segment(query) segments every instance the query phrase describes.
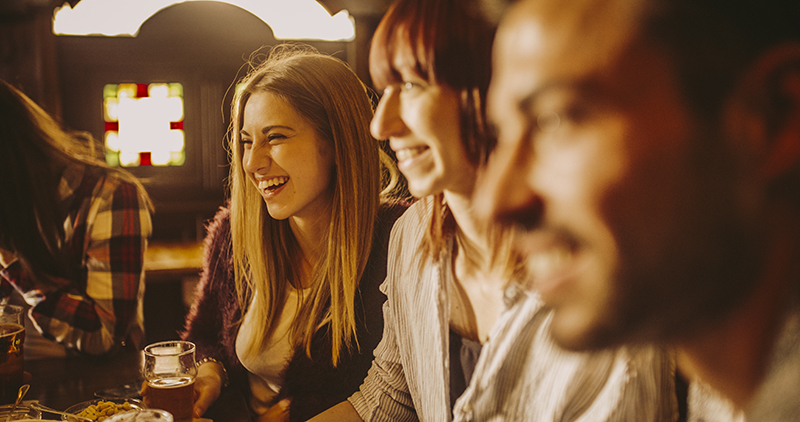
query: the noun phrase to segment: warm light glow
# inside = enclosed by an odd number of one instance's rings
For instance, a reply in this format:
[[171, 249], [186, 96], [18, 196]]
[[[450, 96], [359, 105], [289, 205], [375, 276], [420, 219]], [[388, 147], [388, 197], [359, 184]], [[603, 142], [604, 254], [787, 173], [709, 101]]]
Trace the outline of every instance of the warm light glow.
[[118, 99], [114, 97], [104, 98], [104, 120], [109, 122], [118, 121], [119, 116], [118, 111]]
[[119, 153], [119, 161], [120, 165], [127, 167], [134, 166], [139, 166], [139, 154], [134, 152], [124, 151]]
[[153, 166], [164, 166], [169, 164], [170, 158], [170, 151], [153, 151], [151, 154], [151, 161]]
[[[347, 10], [343, 10], [332, 16], [320, 4], [313, 0], [216, 0], [239, 7], [258, 17], [271, 27], [276, 39], [315, 39], [333, 41], [349, 41], [355, 38], [355, 25]], [[73, 8], [66, 3], [61, 7], [56, 9], [53, 21], [53, 32], [58, 35], [80, 35], [135, 36], [144, 22], [159, 11], [172, 5], [195, 0], [82, 0]]]
[[109, 84], [104, 87], [104, 107], [106, 158], [109, 165], [134, 166], [144, 165], [163, 166], [181, 166], [185, 160], [185, 135], [183, 130], [184, 106], [182, 85], [177, 83], [168, 84], [160, 83], [146, 85], [126, 84]]
[[183, 150], [185, 145], [184, 132], [181, 130], [171, 130], [168, 135], [165, 139], [165, 150], [169, 152], [179, 152]]
[[161, 83], [153, 83], [148, 86], [148, 95], [152, 98], [156, 97], [161, 98], [166, 98], [169, 93], [169, 89], [167, 84]]
[[106, 149], [112, 152], [120, 152], [120, 145], [119, 141], [118, 132], [114, 131], [107, 131], [105, 134], [105, 145]]
[[136, 84], [120, 84], [118, 90], [118, 96], [120, 99], [127, 98], [132, 98], [136, 96]]

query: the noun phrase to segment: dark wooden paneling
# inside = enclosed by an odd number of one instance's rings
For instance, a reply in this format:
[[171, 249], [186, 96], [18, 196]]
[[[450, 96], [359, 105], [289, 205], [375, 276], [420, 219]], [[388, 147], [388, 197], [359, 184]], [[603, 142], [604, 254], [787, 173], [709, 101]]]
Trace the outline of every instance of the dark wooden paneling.
[[[228, 171], [224, 140], [229, 121], [230, 103], [234, 81], [247, 71], [246, 63], [256, 49], [266, 53], [269, 47], [281, 43], [273, 37], [271, 29], [257, 17], [238, 7], [216, 2], [189, 2], [168, 7], [152, 17], [142, 25], [137, 37], [58, 37], [57, 44], [64, 121], [73, 128], [89, 131], [100, 140], [103, 135], [102, 104], [102, 89], [105, 84], [127, 82], [145, 83], [156, 82], [180, 82], [184, 85], [185, 104], [186, 164], [181, 167], [160, 168], [142, 167], [130, 169], [133, 174], [142, 179], [157, 207], [154, 223], [156, 238], [192, 238], [202, 235], [203, 222], [224, 202], [224, 180]], [[347, 60], [347, 42], [307, 42], [322, 51]]]

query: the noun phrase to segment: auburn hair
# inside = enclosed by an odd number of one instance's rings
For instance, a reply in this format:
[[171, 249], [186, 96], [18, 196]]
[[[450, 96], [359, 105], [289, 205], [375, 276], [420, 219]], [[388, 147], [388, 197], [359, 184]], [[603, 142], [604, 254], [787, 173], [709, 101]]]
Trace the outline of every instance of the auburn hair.
[[[369, 62], [370, 71], [374, 86], [380, 91], [390, 85], [402, 82], [400, 72], [393, 66], [395, 55], [410, 52], [415, 65], [414, 70], [422, 78], [434, 84], [445, 85], [455, 90], [459, 95], [461, 140], [469, 160], [476, 166], [484, 165], [489, 154], [496, 144], [496, 140], [486, 121], [486, 97], [491, 75], [491, 49], [496, 27], [482, 11], [479, 4], [473, 1], [443, 0], [400, 0], [393, 3], [377, 27], [372, 40]], [[435, 258], [445, 246], [445, 239], [454, 232], [456, 225], [441, 193], [425, 203], [432, 206], [432, 214], [423, 251]]]

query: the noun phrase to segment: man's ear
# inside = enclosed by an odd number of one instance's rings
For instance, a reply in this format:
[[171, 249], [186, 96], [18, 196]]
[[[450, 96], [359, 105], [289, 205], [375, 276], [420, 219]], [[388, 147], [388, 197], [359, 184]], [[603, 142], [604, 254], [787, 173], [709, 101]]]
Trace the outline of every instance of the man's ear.
[[726, 110], [726, 128], [734, 138], [744, 141], [746, 153], [754, 154], [746, 160], [754, 165], [754, 169], [766, 184], [777, 181], [789, 173], [796, 173], [800, 167], [800, 43], [792, 43], [775, 47], [764, 54], [755, 61], [739, 80], [735, 95]]

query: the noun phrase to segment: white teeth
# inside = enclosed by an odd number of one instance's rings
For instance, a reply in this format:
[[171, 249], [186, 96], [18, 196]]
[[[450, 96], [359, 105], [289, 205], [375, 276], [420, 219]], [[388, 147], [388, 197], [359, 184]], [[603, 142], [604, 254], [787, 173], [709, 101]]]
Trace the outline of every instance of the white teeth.
[[259, 187], [262, 189], [267, 189], [272, 187], [281, 185], [287, 182], [288, 181], [288, 177], [275, 177], [260, 182]]
[[399, 161], [403, 161], [414, 157], [420, 154], [428, 148], [423, 146], [422, 147], [408, 148], [401, 149], [396, 152], [396, 156]]
[[535, 254], [528, 257], [526, 267], [534, 279], [550, 277], [562, 268], [571, 258], [571, 254], [569, 250], [562, 248], [556, 248], [545, 252]]

